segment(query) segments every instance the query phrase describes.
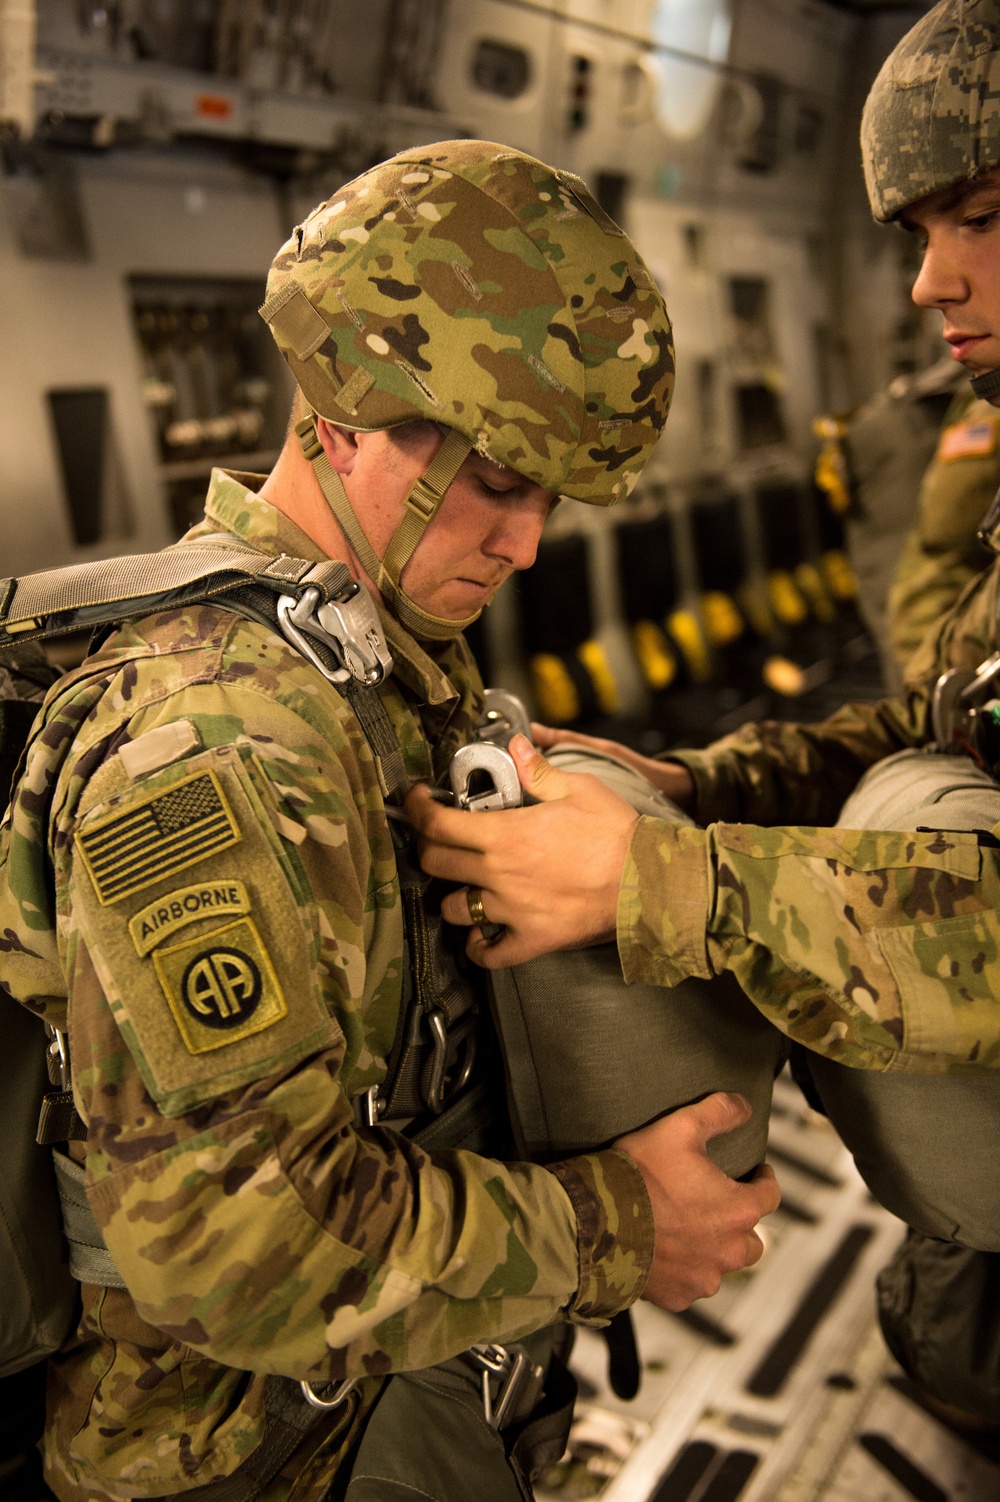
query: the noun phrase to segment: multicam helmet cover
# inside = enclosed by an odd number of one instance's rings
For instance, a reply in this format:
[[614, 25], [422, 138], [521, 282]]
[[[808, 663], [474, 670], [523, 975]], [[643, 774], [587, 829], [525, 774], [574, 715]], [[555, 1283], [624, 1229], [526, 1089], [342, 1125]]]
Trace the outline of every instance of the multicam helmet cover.
[[942, 0], [903, 37], [883, 66], [871, 90], [863, 114], [861, 138], [866, 183], [874, 217], [884, 223], [929, 194], [974, 177], [1000, 163], [1000, 3], [996, 0]]
[[477, 450], [554, 492], [605, 505], [631, 491], [666, 421], [674, 378], [672, 334], [662, 297], [632, 243], [595, 203], [582, 181], [508, 147], [481, 141], [450, 141], [406, 151], [366, 172], [314, 211], [280, 251], [272, 266], [263, 314], [313, 411], [335, 424], [359, 430], [381, 430], [414, 418], [429, 418], [464, 435]]

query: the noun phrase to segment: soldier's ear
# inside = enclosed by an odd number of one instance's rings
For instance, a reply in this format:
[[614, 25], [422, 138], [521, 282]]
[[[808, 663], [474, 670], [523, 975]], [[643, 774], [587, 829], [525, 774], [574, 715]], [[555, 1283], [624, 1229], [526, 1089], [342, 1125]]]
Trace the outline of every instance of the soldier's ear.
[[317, 418], [317, 434], [328, 460], [335, 471], [342, 476], [350, 474], [354, 468], [358, 458], [359, 447], [357, 434], [347, 429], [341, 428], [322, 418]]

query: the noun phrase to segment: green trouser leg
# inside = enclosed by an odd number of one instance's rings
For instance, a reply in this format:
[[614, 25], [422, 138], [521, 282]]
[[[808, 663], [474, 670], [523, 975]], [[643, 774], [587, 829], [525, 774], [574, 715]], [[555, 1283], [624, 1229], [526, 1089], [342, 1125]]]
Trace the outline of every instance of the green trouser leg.
[[879, 1315], [887, 1345], [910, 1377], [931, 1395], [993, 1424], [1000, 1425], [1000, 1255], [978, 1251], [910, 1231], [901, 1249], [877, 1278]]

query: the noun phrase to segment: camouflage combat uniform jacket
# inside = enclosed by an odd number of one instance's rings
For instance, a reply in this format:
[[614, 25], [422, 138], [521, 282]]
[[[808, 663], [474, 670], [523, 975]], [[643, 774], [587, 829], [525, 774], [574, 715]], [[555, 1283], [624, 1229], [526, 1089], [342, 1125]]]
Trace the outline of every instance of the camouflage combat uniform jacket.
[[[938, 672], [950, 666], [976, 667], [996, 648], [1000, 561], [965, 589], [965, 593], [912, 659], [905, 695], [879, 704], [849, 706], [818, 725], [751, 725], [701, 752], [668, 755], [686, 766], [695, 782], [698, 828], [673, 827], [642, 817], [634, 834], [618, 900], [618, 944], [627, 981], [664, 984], [731, 969], [758, 1008], [789, 1037], [850, 1066], [922, 1073], [1000, 1068], [1000, 849], [973, 834], [854, 832], [829, 828], [866, 768], [895, 751], [930, 742], [929, 693]], [[1000, 525], [990, 543], [1000, 553]]]
[[[318, 1499], [352, 1430], [387, 1372], [431, 1365], [483, 1339], [515, 1338], [564, 1312], [581, 1321], [606, 1319], [641, 1293], [652, 1254], [652, 1221], [642, 1181], [630, 1159], [609, 1150], [555, 1168], [499, 1163], [458, 1151], [433, 1156], [382, 1128], [355, 1130], [350, 1099], [383, 1078], [400, 1006], [403, 920], [393, 847], [369, 747], [344, 698], [278, 636], [219, 608], [198, 606], [128, 624], [50, 694], [4, 836], [8, 857], [0, 887], [5, 979], [20, 1001], [69, 1026], [75, 1099], [88, 1130], [85, 1155], [89, 1201], [128, 1291], [84, 1287], [80, 1329], [51, 1365], [47, 1477], [63, 1502], [155, 1496], [198, 1488], [232, 1471], [260, 1441], [265, 1373], [317, 1380], [361, 1375], [361, 1392], [315, 1429], [265, 1497]], [[396, 667], [382, 694], [412, 779], [438, 777], [475, 723], [482, 689], [464, 641], [423, 649], [389, 616], [382, 618]], [[215, 473], [202, 532], [228, 532], [270, 553], [322, 557], [296, 527], [234, 477]]]
[[965, 390], [950, 404], [933, 457], [921, 481], [918, 520], [896, 565], [886, 607], [887, 626], [896, 658], [904, 668], [928, 631], [950, 609], [970, 580], [990, 564], [990, 556], [978, 540], [978, 529], [1000, 484], [1000, 411]]

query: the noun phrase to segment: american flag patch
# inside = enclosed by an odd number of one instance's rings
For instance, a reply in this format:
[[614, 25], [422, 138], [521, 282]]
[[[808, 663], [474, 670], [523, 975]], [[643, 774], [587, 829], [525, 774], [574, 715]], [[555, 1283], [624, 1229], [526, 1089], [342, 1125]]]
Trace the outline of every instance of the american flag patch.
[[110, 905], [239, 842], [241, 835], [214, 772], [202, 772], [191, 775], [166, 790], [102, 818], [76, 835], [76, 845], [102, 905]]
[[946, 463], [965, 458], [990, 456], [996, 451], [1000, 418], [987, 417], [955, 424], [942, 431], [935, 456], [937, 460]]

